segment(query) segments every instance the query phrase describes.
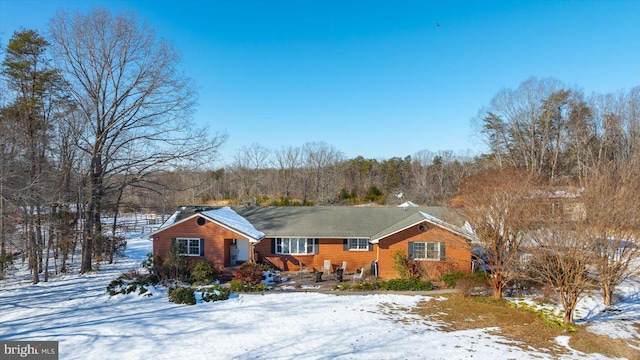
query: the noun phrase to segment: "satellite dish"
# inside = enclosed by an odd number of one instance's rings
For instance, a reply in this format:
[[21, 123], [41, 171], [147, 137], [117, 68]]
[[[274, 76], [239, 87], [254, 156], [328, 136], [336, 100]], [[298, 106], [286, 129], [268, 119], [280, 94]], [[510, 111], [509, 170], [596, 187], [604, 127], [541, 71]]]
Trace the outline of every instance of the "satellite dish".
[[401, 199], [403, 197], [403, 193], [401, 192], [397, 194], [397, 198]]

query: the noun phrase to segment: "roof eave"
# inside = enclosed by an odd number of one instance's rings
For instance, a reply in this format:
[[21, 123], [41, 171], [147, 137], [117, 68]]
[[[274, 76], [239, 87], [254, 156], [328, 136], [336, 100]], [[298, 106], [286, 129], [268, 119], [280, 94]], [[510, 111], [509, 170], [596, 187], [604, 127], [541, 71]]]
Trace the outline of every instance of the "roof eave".
[[265, 236], [264, 233], [259, 237], [255, 237], [233, 228], [210, 217], [202, 213], [196, 213], [192, 215], [179, 221], [165, 227], [159, 229], [149, 234], [149, 237], [152, 237], [161, 232], [194, 218], [198, 216], [205, 218], [210, 221], [228, 230], [233, 232], [246, 238], [251, 242], [256, 243], [260, 242]]
[[[425, 217], [425, 218], [418, 221], [402, 228], [392, 232], [379, 235], [376, 234], [374, 238], [373, 236], [370, 241], [371, 243], [375, 244], [379, 243], [380, 240], [398, 233], [424, 222], [431, 224], [450, 232], [454, 234], [462, 237], [472, 242], [476, 241], [476, 237], [463, 231], [457, 230], [455, 226], [447, 223], [443, 221], [442, 223], [432, 221]], [[444, 223], [449, 224], [445, 227]]]

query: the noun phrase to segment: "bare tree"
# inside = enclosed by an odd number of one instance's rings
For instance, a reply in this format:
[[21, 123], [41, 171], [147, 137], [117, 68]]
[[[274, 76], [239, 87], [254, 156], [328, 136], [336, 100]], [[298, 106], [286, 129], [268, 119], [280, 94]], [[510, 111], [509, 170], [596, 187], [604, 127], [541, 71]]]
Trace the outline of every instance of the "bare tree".
[[106, 9], [96, 9], [86, 14], [59, 12], [49, 25], [55, 58], [67, 81], [71, 92], [84, 118], [86, 128], [78, 145], [90, 158], [88, 176], [89, 198], [87, 202], [81, 272], [91, 270], [94, 244], [102, 236], [100, 216], [103, 211], [103, 199], [107, 194], [120, 188], [115, 175], [126, 172], [139, 174], [134, 180], [146, 174], [165, 169], [190, 160], [207, 160], [214, 155], [224, 137], [219, 135], [210, 138], [205, 131], [195, 129], [190, 117], [195, 104], [196, 96], [193, 83], [179, 71], [180, 58], [174, 48], [166, 41], [156, 37], [155, 32], [139, 21], [133, 13], [124, 12], [114, 17]]
[[[334, 147], [323, 142], [312, 142], [304, 145], [303, 150], [306, 170], [308, 171], [310, 176], [306, 176], [303, 180], [306, 184], [311, 183], [314, 190], [314, 198], [319, 203], [325, 203], [331, 199], [338, 190], [336, 186], [337, 181], [335, 181], [338, 174], [337, 167], [344, 159], [344, 155]], [[304, 204], [307, 197], [303, 197]]]
[[[557, 80], [529, 78], [516, 89], [502, 89], [492, 99], [489, 107], [480, 111], [481, 125], [481, 133], [489, 146], [498, 166], [516, 166], [525, 168], [538, 176], [543, 175], [552, 181], [570, 178], [576, 166], [568, 161], [578, 161], [583, 154], [582, 149], [574, 147], [588, 142], [591, 131], [588, 125], [591, 114], [580, 92], [568, 88]], [[573, 144], [573, 156], [568, 156], [571, 140]]]
[[[433, 164], [433, 160], [437, 154], [427, 150], [422, 150], [413, 155], [413, 160], [411, 165], [412, 177], [413, 180], [412, 185], [412, 192], [414, 195], [413, 201], [425, 202], [428, 203], [434, 200], [435, 197], [433, 193], [430, 168], [429, 167]], [[416, 195], [420, 198], [415, 197]]]
[[257, 200], [258, 195], [260, 195], [259, 187], [261, 182], [262, 173], [265, 169], [270, 155], [270, 150], [257, 143], [253, 143], [250, 147], [243, 147], [238, 151], [234, 157], [234, 163], [232, 171], [236, 177], [238, 188], [238, 202], [243, 203], [253, 200]]
[[469, 177], [461, 187], [460, 196], [465, 215], [477, 235], [481, 249], [476, 250], [477, 255], [483, 260], [484, 269], [490, 274], [489, 281], [492, 287], [494, 298], [501, 298], [503, 289], [516, 277], [520, 262], [520, 252], [524, 236], [531, 225], [535, 207], [532, 202], [531, 195], [535, 189], [533, 178], [525, 171], [513, 169], [489, 170]]
[[637, 271], [640, 258], [640, 247], [635, 240], [639, 236], [638, 221], [640, 214], [640, 186], [638, 169], [640, 168], [637, 157], [632, 157], [620, 166], [616, 166], [612, 163], [602, 169], [592, 176], [584, 193], [585, 214], [588, 225], [588, 231], [594, 245], [593, 263], [596, 267], [603, 294], [603, 303], [608, 306], [612, 305], [614, 291], [619, 284]]
[[593, 113], [594, 121], [594, 133], [598, 142], [593, 146], [594, 154], [592, 161], [592, 167], [605, 166], [612, 161], [620, 164], [637, 152], [640, 145], [640, 87], [635, 87], [628, 92], [620, 91], [616, 93], [602, 94], [595, 94], [590, 98], [589, 103]]
[[530, 252], [531, 258], [527, 264], [528, 274], [530, 278], [553, 289], [563, 308], [563, 320], [567, 323], [573, 323], [577, 304], [587, 290], [593, 286], [588, 267], [593, 258], [593, 239], [585, 228], [580, 224], [557, 217], [549, 216], [542, 227], [531, 233], [533, 251]]
[[280, 194], [288, 201], [293, 195], [293, 185], [300, 172], [302, 165], [302, 150], [298, 147], [283, 147], [279, 150], [275, 152], [274, 161], [274, 166], [278, 171], [279, 179], [281, 182]]

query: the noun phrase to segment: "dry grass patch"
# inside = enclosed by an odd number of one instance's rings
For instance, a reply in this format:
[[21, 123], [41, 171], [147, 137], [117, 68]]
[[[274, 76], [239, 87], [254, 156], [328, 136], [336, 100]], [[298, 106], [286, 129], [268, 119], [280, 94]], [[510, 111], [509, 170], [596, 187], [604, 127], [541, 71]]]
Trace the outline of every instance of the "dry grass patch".
[[571, 336], [570, 344], [573, 349], [586, 353], [599, 353], [606, 356], [638, 359], [637, 351], [627, 345], [624, 341], [588, 332], [585, 328], [576, 325], [573, 332], [552, 325], [532, 312], [510, 306], [508, 301], [482, 297], [464, 297], [456, 295], [448, 295], [446, 301], [438, 301], [434, 300], [421, 302], [411, 312], [444, 324], [440, 328], [445, 331], [452, 331], [485, 328], [500, 328], [491, 332], [513, 341], [515, 345], [527, 350], [534, 348], [538, 351], [545, 352], [555, 356], [568, 355], [567, 349], [557, 344], [555, 338], [561, 335]]
[[607, 336], [599, 335], [593, 333], [585, 330], [580, 332], [577, 336], [572, 336], [569, 343], [573, 349], [586, 353], [599, 353], [620, 358], [635, 360], [640, 360], [640, 354], [637, 349], [631, 348], [626, 340], [617, 338], [615, 339]]

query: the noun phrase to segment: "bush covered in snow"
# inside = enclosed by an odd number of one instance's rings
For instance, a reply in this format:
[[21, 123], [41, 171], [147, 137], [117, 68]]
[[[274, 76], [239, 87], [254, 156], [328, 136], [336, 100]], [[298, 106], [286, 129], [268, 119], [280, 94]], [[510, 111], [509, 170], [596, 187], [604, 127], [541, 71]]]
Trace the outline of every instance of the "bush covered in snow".
[[174, 303], [180, 304], [195, 305], [196, 303], [195, 293], [195, 289], [191, 287], [177, 287], [175, 288], [169, 289], [168, 294], [169, 300]]
[[230, 281], [230, 288], [231, 292], [260, 292], [268, 290], [268, 285], [259, 283], [257, 284], [243, 283], [240, 281], [235, 279]]
[[229, 299], [230, 293], [230, 289], [215, 285], [203, 288], [185, 287], [178, 287], [169, 289], [168, 296], [170, 301], [174, 303], [180, 304], [195, 305], [198, 301], [211, 302], [225, 300]]
[[138, 295], [152, 296], [146, 287], [157, 284], [157, 280], [154, 276], [147, 274], [141, 274], [136, 271], [131, 271], [129, 272], [123, 273], [115, 280], [111, 281], [107, 287], [107, 291], [110, 296], [114, 296], [118, 294], [129, 294], [138, 291]]

